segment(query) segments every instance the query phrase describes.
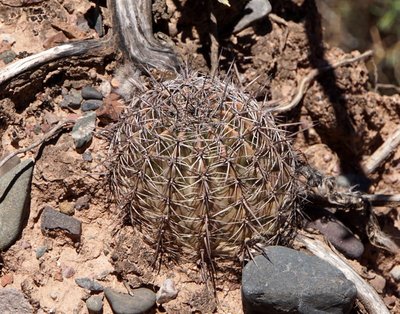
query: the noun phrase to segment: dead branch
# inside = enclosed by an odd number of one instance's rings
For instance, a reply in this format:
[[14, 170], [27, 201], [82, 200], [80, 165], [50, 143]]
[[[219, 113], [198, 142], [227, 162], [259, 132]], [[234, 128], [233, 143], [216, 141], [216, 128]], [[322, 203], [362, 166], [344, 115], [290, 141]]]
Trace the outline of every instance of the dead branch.
[[388, 314], [390, 313], [380, 297], [374, 289], [347, 263], [345, 259], [341, 257], [326, 245], [316, 238], [311, 238], [304, 235], [298, 234], [296, 240], [305, 245], [308, 250], [318, 257], [326, 261], [341, 271], [346, 277], [346, 278], [354, 283], [357, 289], [357, 296], [370, 314]]
[[98, 49], [104, 46], [106, 42], [105, 40], [89, 40], [85, 41], [80, 41], [64, 44], [32, 55], [12, 63], [0, 70], [0, 85], [27, 71], [32, 70], [50, 62], [63, 58], [78, 56], [85, 54], [96, 49]]
[[363, 165], [364, 174], [368, 175], [375, 171], [388, 157], [390, 155], [395, 151], [400, 144], [400, 127], [398, 127], [387, 139], [369, 158]]
[[15, 156], [32, 150], [38, 146], [46, 142], [55, 136], [62, 130], [67, 127], [71, 127], [71, 125], [75, 123], [76, 119], [67, 119], [61, 121], [51, 129], [40, 139], [27, 147], [16, 150], [6, 156], [1, 160], [0, 161], [0, 167], [1, 167], [9, 160]]
[[400, 194], [391, 195], [377, 194], [365, 194], [361, 196], [366, 200], [367, 200], [374, 206], [378, 206], [393, 205], [398, 206], [400, 202]]
[[289, 111], [297, 106], [303, 98], [310, 85], [313, 80], [321, 74], [325, 72], [330, 71], [339, 67], [345, 66], [368, 58], [373, 55], [373, 51], [369, 50], [356, 57], [346, 59], [330, 65], [316, 69], [312, 70], [307, 76], [303, 78], [299, 85], [299, 87], [296, 94], [293, 98], [289, 103], [282, 104], [274, 108], [273, 109], [275, 113], [281, 113]]

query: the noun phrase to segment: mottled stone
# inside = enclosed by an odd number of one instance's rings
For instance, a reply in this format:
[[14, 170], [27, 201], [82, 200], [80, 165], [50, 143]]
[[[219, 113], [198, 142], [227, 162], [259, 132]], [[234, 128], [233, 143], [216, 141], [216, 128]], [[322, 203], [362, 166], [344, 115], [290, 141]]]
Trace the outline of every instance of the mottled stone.
[[77, 120], [72, 130], [71, 135], [74, 140], [75, 146], [76, 148], [80, 148], [86, 145], [90, 142], [92, 138], [92, 134], [95, 129], [96, 125], [96, 113], [94, 112], [90, 112], [85, 115]]
[[103, 299], [102, 297], [93, 295], [88, 299], [86, 301], [86, 305], [90, 314], [98, 314], [102, 313], [103, 307]]
[[86, 100], [82, 103], [81, 108], [81, 109], [83, 112], [92, 111], [96, 110], [102, 107], [103, 105], [103, 101], [101, 100], [93, 99], [89, 99], [91, 100]]

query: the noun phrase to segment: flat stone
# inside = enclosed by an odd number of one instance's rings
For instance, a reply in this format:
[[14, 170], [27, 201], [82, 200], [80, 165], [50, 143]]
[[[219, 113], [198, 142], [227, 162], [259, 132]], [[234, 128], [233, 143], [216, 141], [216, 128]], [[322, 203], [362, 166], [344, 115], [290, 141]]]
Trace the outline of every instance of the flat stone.
[[11, 246], [18, 238], [22, 230], [23, 224], [29, 213], [30, 192], [32, 175], [34, 166], [34, 163], [32, 159], [27, 159], [18, 164], [0, 177], [0, 251], [4, 250]]
[[79, 240], [81, 233], [81, 222], [75, 218], [62, 213], [54, 209], [49, 206], [44, 208], [41, 217], [41, 228], [43, 232], [55, 230], [63, 230], [67, 232], [73, 240]]
[[110, 288], [106, 288], [104, 291], [106, 297], [112, 309], [115, 314], [138, 314], [145, 313], [154, 307], [156, 303], [156, 297], [155, 293], [151, 290], [146, 288], [140, 288], [132, 290], [133, 296], [125, 293], [120, 293], [115, 291]]
[[21, 291], [13, 288], [4, 288], [0, 290], [0, 313], [6, 313], [31, 314], [34, 312], [32, 307]]
[[81, 108], [81, 109], [83, 112], [92, 111], [96, 110], [102, 107], [103, 105], [103, 101], [101, 100], [93, 99], [89, 99], [91, 100], [86, 100], [82, 103]]
[[257, 256], [243, 268], [242, 277], [242, 300], [245, 314], [255, 314], [268, 313], [272, 314], [295, 313], [349, 313], [356, 297], [356, 288], [352, 282], [346, 279], [342, 272], [319, 258], [281, 246], [272, 246], [265, 249], [266, 256]]
[[103, 98], [103, 94], [91, 86], [86, 86], [81, 90], [81, 94], [83, 98], [87, 100], [92, 99], [102, 100]]
[[92, 134], [95, 129], [96, 125], [96, 113], [94, 112], [90, 112], [78, 119], [77, 120], [72, 130], [71, 135], [74, 140], [75, 146], [76, 148], [80, 148], [87, 144], [91, 141], [92, 138]]
[[86, 301], [86, 305], [90, 314], [98, 314], [102, 313], [103, 307], [103, 301], [102, 297], [93, 295], [88, 299]]
[[75, 283], [82, 288], [89, 290], [93, 292], [100, 292], [104, 290], [104, 287], [99, 283], [95, 280], [85, 277], [83, 278], [79, 278], [75, 279]]

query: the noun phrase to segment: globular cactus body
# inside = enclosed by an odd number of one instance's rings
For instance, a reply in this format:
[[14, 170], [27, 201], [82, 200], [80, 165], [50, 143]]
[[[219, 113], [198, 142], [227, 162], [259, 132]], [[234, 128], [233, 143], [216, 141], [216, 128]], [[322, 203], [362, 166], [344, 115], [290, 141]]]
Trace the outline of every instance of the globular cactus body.
[[279, 242], [289, 227], [294, 227], [298, 185], [295, 175], [296, 156], [285, 136], [285, 132], [277, 127], [271, 112], [229, 83], [199, 75], [188, 71], [172, 80], [154, 84], [153, 88], [133, 100], [127, 108], [114, 134], [113, 145], [112, 188], [120, 204], [129, 214], [133, 225], [139, 227], [147, 240], [160, 252], [166, 252], [173, 256], [196, 259], [203, 255], [210, 259], [217, 257], [235, 258], [250, 244], [260, 241]]

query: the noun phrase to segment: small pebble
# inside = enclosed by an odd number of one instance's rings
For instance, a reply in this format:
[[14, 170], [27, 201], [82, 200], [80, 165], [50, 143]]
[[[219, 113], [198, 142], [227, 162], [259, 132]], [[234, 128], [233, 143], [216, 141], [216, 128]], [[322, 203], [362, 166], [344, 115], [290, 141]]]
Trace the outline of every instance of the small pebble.
[[93, 158], [91, 152], [88, 150], [87, 150], [82, 154], [82, 158], [84, 161], [91, 162], [93, 161]]
[[145, 288], [140, 288], [132, 290], [132, 295], [124, 293], [117, 292], [110, 288], [106, 288], [104, 291], [106, 297], [112, 309], [115, 314], [135, 314], [146, 313], [155, 306], [156, 302], [156, 297], [154, 292], [149, 289]]
[[50, 297], [54, 300], [56, 300], [58, 297], [58, 293], [55, 291], [51, 291], [50, 293]]
[[392, 277], [396, 282], [400, 282], [400, 265], [395, 265], [397, 266], [394, 266], [390, 272], [390, 274]]
[[60, 212], [64, 213], [65, 214], [70, 216], [74, 215], [74, 204], [72, 202], [64, 201], [60, 203], [58, 207], [59, 207]]
[[94, 88], [90, 86], [86, 86], [82, 89], [81, 93], [82, 97], [87, 100], [92, 99], [102, 100], [103, 98], [103, 94]]
[[162, 284], [159, 290], [157, 291], [156, 298], [157, 303], [162, 304], [166, 303], [176, 298], [178, 293], [173, 280], [169, 278], [167, 278]]
[[71, 266], [67, 266], [62, 269], [62, 273], [63, 277], [68, 278], [70, 278], [74, 276], [75, 272], [74, 268], [70, 267]]
[[40, 246], [42, 247], [38, 247], [36, 250], [36, 258], [39, 259], [47, 252], [47, 247], [45, 246]]
[[102, 297], [93, 295], [88, 299], [86, 301], [86, 305], [90, 314], [98, 314], [102, 313], [103, 306], [103, 302]]
[[79, 278], [75, 279], [76, 284], [82, 288], [89, 290], [93, 292], [100, 292], [104, 290], [104, 288], [101, 284], [96, 281], [92, 279], [88, 278], [84, 277], [86, 278]]
[[61, 272], [62, 271], [58, 269], [55, 273], [54, 276], [54, 280], [61, 282], [63, 282], [63, 277]]
[[81, 106], [81, 110], [84, 112], [97, 110], [98, 109], [102, 107], [104, 101], [95, 99], [91, 99], [83, 102]]
[[81, 95], [77, 90], [73, 89], [71, 89], [71, 91], [66, 95], [64, 97], [60, 104], [61, 108], [68, 108], [75, 109], [79, 109], [82, 101], [83, 99]]
[[12, 273], [8, 273], [6, 274], [0, 278], [0, 283], [2, 287], [4, 287], [8, 285], [13, 283], [14, 277], [13, 279], [13, 275]]
[[84, 195], [84, 196], [78, 198], [75, 203], [75, 209], [79, 211], [80, 210], [84, 209], [88, 209], [89, 208], [89, 204], [90, 198], [88, 195]]

